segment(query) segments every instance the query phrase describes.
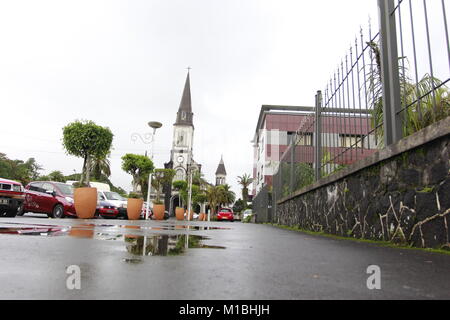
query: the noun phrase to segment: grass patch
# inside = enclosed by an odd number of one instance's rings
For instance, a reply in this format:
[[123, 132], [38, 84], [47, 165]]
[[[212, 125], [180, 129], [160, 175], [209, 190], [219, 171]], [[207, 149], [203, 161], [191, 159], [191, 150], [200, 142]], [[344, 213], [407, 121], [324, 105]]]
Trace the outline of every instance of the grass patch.
[[429, 193], [433, 192], [434, 188], [432, 187], [425, 187], [421, 190], [416, 191], [419, 193]]
[[333, 239], [351, 241], [363, 243], [367, 243], [390, 248], [401, 249], [416, 250], [441, 254], [450, 255], [450, 251], [449, 250], [433, 248], [420, 248], [407, 245], [398, 244], [391, 242], [387, 241], [383, 241], [364, 239], [349, 237], [340, 236], [327, 233], [323, 232], [316, 232], [300, 228], [301, 227], [295, 226], [294, 227], [290, 226], [268, 223], [263, 224], [269, 225], [283, 229], [288, 230], [300, 232], [310, 235], [317, 236], [321, 236]]

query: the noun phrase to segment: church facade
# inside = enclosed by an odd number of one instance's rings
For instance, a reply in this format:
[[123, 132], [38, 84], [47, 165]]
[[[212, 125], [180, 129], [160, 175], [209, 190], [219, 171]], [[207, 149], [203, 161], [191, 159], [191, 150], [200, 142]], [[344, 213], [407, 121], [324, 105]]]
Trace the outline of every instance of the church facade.
[[[194, 142], [194, 130], [192, 105], [190, 85], [190, 75], [188, 71], [179, 107], [176, 115], [176, 119], [173, 125], [173, 136], [169, 162], [164, 164], [165, 169], [175, 169], [175, 175], [173, 181], [181, 180], [188, 181], [189, 173], [195, 174], [197, 172], [201, 173], [202, 165], [198, 163], [194, 160], [193, 150]], [[174, 216], [175, 208], [180, 205], [180, 201], [178, 191], [174, 190], [170, 185], [166, 185], [163, 189], [165, 204], [170, 216]], [[216, 171], [216, 186], [226, 184], [226, 170], [222, 156]], [[204, 212], [206, 208], [204, 204], [201, 209]]]
[[[188, 71], [181, 100], [173, 127], [173, 136], [169, 162], [164, 164], [165, 168], [175, 169], [175, 175], [173, 181], [182, 180], [187, 181], [190, 169], [193, 172], [197, 171], [201, 172], [201, 165], [196, 162], [193, 156], [194, 134], [194, 130], [192, 106], [190, 83], [190, 75]], [[174, 215], [175, 208], [179, 203], [178, 193], [173, 190], [170, 186], [166, 186], [164, 191], [166, 208], [169, 208], [169, 215]]]

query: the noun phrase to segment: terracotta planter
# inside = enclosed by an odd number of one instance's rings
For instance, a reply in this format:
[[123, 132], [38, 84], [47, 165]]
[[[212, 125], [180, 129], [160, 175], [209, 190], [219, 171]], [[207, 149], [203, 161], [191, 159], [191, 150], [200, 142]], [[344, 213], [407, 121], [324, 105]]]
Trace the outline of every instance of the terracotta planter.
[[96, 211], [97, 203], [97, 188], [82, 187], [84, 188], [76, 188], [74, 191], [74, 204], [76, 212], [78, 218], [86, 219], [90, 219], [94, 217]]
[[128, 198], [127, 203], [127, 215], [129, 220], [137, 220], [139, 219], [141, 214], [144, 201], [141, 199]]
[[[130, 234], [126, 234], [125, 236], [125, 240], [130, 239], [136, 239], [142, 236]], [[139, 226], [129, 225], [125, 225], [124, 227], [128, 229], [140, 229], [140, 227]]]
[[191, 211], [189, 219], [188, 218], [188, 211], [186, 211], [186, 220], [188, 220], [192, 221], [193, 219], [194, 212], [191, 208]]
[[175, 211], [176, 215], [176, 219], [179, 220], [184, 220], [184, 216], [185, 210], [183, 209], [185, 208], [177, 207]]
[[164, 218], [165, 209], [165, 205], [163, 204], [154, 204], [153, 207], [153, 219], [156, 220], [163, 220]]
[[205, 221], [205, 217], [206, 217], [205, 213], [200, 213], [198, 219], [198, 221]]
[[83, 238], [93, 238], [94, 233], [94, 229], [95, 225], [93, 224], [80, 224], [82, 225], [77, 225], [72, 227], [69, 232], [69, 235], [74, 237]]

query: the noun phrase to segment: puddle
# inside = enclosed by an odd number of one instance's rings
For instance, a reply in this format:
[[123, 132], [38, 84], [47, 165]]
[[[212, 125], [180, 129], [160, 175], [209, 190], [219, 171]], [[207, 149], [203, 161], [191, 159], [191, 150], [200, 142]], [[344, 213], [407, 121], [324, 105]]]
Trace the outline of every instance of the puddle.
[[[196, 231], [219, 230], [231, 230], [231, 228], [227, 227], [208, 226], [190, 225], [164, 224], [156, 226], [125, 225], [113, 224], [95, 224], [91, 223], [87, 224], [80, 224], [73, 226], [62, 226], [43, 224], [38, 224], [40, 225], [21, 223], [9, 222], [5, 225], [12, 225], [29, 226], [38, 228], [42, 228], [46, 227], [51, 228], [78, 228], [76, 229], [85, 228], [91, 228], [95, 227], [102, 228], [123, 228], [128, 229], [151, 230], [160, 231], [189, 230]], [[0, 227], [0, 233], [2, 233], [1, 230], [5, 227]], [[21, 227], [17, 229], [24, 229], [24, 227]], [[12, 227], [7, 229], [13, 229]]]
[[123, 257], [122, 262], [133, 264], [137, 264], [143, 262], [143, 260], [142, 259], [132, 258], [124, 258]]
[[70, 227], [65, 228], [56, 226], [54, 227], [37, 226], [35, 227], [0, 227], [0, 234], [14, 234], [23, 235], [46, 236], [59, 236], [66, 235], [70, 228]]
[[208, 237], [193, 235], [159, 235], [145, 236], [125, 235], [124, 240], [126, 244], [126, 248], [128, 252], [134, 255], [145, 256], [151, 255], [154, 256], [173, 256], [182, 254], [185, 250], [193, 248], [226, 249], [222, 246], [212, 246], [203, 244], [202, 241], [210, 239]]
[[195, 231], [210, 230], [229, 230], [232, 228], [220, 227], [189, 225], [172, 225], [150, 226], [128, 225], [101, 225], [104, 226], [112, 227], [129, 228], [133, 228], [143, 230], [166, 230], [170, 231], [175, 230], [191, 230]]
[[[152, 227], [132, 225], [109, 225], [81, 224], [73, 226], [39, 225], [28, 225], [22, 224], [20, 228], [16, 223], [12, 223], [11, 227], [0, 226], [0, 234], [5, 234], [29, 236], [44, 236], [48, 237], [57, 236], [68, 236], [77, 238], [92, 239], [104, 241], [114, 241], [123, 243], [127, 252], [135, 256], [173, 256], [182, 254], [188, 249], [196, 248], [219, 249], [224, 249], [226, 247], [207, 245], [202, 242], [211, 238], [199, 235], [181, 234], [154, 234], [147, 235], [125, 234], [114, 232], [108, 232], [108, 228], [118, 229], [117, 231], [126, 231], [122, 229], [129, 229], [131, 232], [135, 230], [181, 230], [185, 231], [192, 230], [210, 230], [223, 229], [225, 228], [213, 227], [192, 226], [178, 225], [166, 226], [171, 228], [165, 229], [156, 227]], [[130, 259], [126, 258], [121, 261], [128, 263], [140, 263], [139, 259]]]

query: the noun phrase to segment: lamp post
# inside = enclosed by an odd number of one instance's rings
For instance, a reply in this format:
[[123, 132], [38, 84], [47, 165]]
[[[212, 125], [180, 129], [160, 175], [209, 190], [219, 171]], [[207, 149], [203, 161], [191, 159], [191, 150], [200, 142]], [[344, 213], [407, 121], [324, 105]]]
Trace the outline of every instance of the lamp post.
[[[154, 144], [156, 129], [161, 128], [162, 124], [158, 122], [153, 121], [148, 123], [148, 124], [153, 130], [151, 145], [151, 159], [153, 162], [154, 152]], [[152, 173], [150, 173], [149, 176], [148, 188], [147, 193], [147, 202], [145, 220], [148, 220], [149, 212], [150, 195], [151, 189], [152, 177]]]
[[[133, 133], [131, 137], [132, 141], [136, 142], [138, 137], [144, 144], [151, 144], [151, 149], [150, 158], [153, 162], [154, 154], [154, 145], [156, 130], [157, 129], [162, 127], [162, 123], [154, 121], [151, 121], [147, 124], [153, 129], [153, 133], [146, 133], [143, 137], [141, 134], [137, 133]], [[149, 212], [150, 193], [151, 187], [152, 175], [150, 172], [149, 177], [149, 179], [147, 195], [147, 201], [145, 218], [147, 221]]]
[[188, 166], [188, 179], [189, 183], [188, 198], [188, 221], [190, 221], [191, 213], [191, 209], [192, 203], [191, 205], [192, 199], [192, 167], [190, 163]]

